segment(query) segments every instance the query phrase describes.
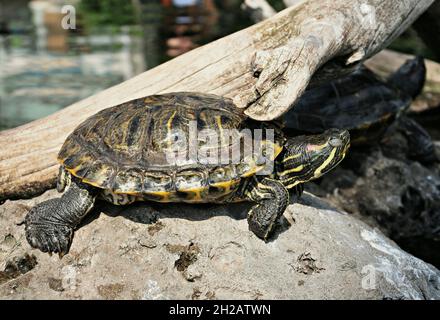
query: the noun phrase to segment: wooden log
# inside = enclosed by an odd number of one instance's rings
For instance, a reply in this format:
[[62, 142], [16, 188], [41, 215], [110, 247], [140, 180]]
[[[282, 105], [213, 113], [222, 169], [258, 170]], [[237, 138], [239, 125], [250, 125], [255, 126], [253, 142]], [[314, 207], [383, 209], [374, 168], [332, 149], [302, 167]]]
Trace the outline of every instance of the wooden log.
[[[258, 120], [271, 120], [283, 114], [305, 90], [312, 76], [319, 69], [329, 77], [337, 77], [343, 66], [361, 61], [379, 51], [404, 30], [431, 4], [433, 0], [303, 0], [267, 20], [194, 50], [120, 84], [74, 104], [52, 115], [17, 128], [0, 132], [0, 199], [32, 196], [54, 185], [57, 168], [56, 155], [63, 141], [74, 128], [88, 117], [100, 110], [133, 99], [151, 94], [178, 91], [197, 91], [217, 94], [232, 98], [239, 108], [245, 108], [248, 115]], [[340, 68], [326, 73], [322, 66], [332, 58], [341, 62]]]
[[299, 3], [302, 0], [283, 0], [283, 2], [287, 8], [288, 7], [293, 6]]
[[[427, 69], [427, 76], [425, 85], [422, 93], [412, 102], [410, 110], [414, 112], [419, 112], [438, 107], [440, 106], [440, 64], [428, 59], [424, 59]], [[365, 65], [380, 75], [385, 78], [398, 69], [406, 60], [415, 58], [414, 56], [385, 49], [380, 52], [365, 62]], [[430, 39], [430, 46], [432, 49], [436, 45], [435, 37], [440, 36], [439, 28], [440, 24], [436, 19], [432, 19], [440, 8], [440, 3], [434, 3], [415, 23], [416, 30], [419, 30], [416, 25], [423, 25], [425, 34], [424, 40]], [[244, 9], [251, 12], [253, 18], [256, 22], [260, 22], [273, 16], [275, 12], [265, 0], [250, 0], [244, 2]], [[286, 7], [292, 6], [301, 0], [284, 0]], [[426, 20], [421, 21], [424, 16]]]

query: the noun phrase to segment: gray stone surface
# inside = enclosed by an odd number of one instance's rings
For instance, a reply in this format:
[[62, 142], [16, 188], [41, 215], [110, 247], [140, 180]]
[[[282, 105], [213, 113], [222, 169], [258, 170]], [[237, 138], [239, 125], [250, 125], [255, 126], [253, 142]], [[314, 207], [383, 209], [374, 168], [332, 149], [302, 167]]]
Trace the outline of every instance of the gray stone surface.
[[[378, 146], [368, 149], [352, 148], [342, 164], [324, 176], [319, 183], [306, 183], [306, 190], [318, 195], [339, 209], [347, 212], [373, 227], [377, 227], [386, 235], [407, 251], [439, 268], [440, 260], [440, 163], [424, 164], [408, 159], [408, 149], [407, 142], [401, 134], [395, 132], [389, 136]], [[437, 148], [437, 155], [440, 159], [440, 148]]]
[[290, 205], [271, 242], [265, 243], [249, 232], [245, 218], [248, 205], [156, 205], [156, 213], [146, 204], [138, 204], [127, 207], [116, 207], [101, 203], [75, 235], [70, 253], [60, 259], [31, 249], [24, 238], [24, 226], [16, 226], [24, 218], [29, 206], [57, 195], [53, 189], [32, 200], [8, 201], [0, 206], [0, 297], [6, 299], [262, 299], [440, 299], [440, 270], [406, 253], [376, 230], [348, 215], [335, 210], [322, 201], [308, 194], [304, 194], [301, 204]]

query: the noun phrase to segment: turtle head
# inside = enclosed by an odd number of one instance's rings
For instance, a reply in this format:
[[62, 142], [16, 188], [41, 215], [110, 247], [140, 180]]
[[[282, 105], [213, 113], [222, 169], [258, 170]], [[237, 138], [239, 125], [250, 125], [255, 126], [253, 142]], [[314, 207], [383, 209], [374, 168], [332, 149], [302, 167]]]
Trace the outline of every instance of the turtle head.
[[388, 83], [403, 92], [414, 98], [421, 93], [425, 83], [426, 77], [426, 68], [424, 60], [420, 55], [415, 58], [408, 60], [395, 72], [388, 78]]
[[298, 184], [319, 178], [324, 174], [336, 167], [344, 158], [347, 151], [350, 145], [350, 136], [347, 130], [334, 129], [330, 129], [321, 134], [313, 135], [306, 135], [289, 138], [286, 143], [285, 150], [281, 159], [281, 164], [280, 169], [277, 173], [281, 181], [288, 187], [292, 187]]

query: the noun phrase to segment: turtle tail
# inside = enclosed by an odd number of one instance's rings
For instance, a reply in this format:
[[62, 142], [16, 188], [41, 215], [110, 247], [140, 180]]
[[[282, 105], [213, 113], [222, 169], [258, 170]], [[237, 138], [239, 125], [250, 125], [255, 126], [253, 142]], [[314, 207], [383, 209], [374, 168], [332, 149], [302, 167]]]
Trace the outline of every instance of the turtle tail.
[[425, 83], [426, 77], [426, 68], [424, 58], [420, 56], [415, 57], [415, 58], [408, 60], [395, 72], [388, 78], [388, 83], [405, 93], [409, 95], [413, 98], [417, 96], [421, 93]]

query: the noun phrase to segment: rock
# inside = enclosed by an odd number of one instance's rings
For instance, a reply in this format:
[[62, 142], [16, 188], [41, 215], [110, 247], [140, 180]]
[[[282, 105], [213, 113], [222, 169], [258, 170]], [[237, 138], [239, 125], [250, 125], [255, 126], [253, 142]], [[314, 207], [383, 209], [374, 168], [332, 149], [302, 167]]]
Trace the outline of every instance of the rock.
[[0, 271], [0, 284], [12, 279], [18, 278], [21, 274], [24, 274], [31, 270], [35, 267], [37, 263], [36, 258], [34, 255], [31, 256], [27, 253], [20, 257], [15, 257], [14, 259], [7, 261], [7, 262], [4, 268], [4, 271]]
[[[439, 164], [423, 165], [416, 161], [409, 160], [404, 156], [403, 143], [398, 144], [400, 148], [391, 147], [391, 143], [383, 143], [381, 147], [371, 150], [353, 149], [342, 165], [324, 177], [320, 184], [308, 184], [307, 190], [325, 198], [337, 207], [354, 215], [358, 218], [372, 226], [377, 227], [385, 234], [409, 252], [438, 267], [440, 266], [440, 212], [440, 168]], [[400, 141], [398, 135], [394, 135], [390, 141]]]
[[0, 297], [6, 299], [231, 299], [440, 299], [440, 271], [400, 249], [380, 232], [344, 213], [340, 212], [313, 196], [305, 193], [300, 203], [289, 206], [272, 239], [266, 243], [255, 237], [248, 229], [246, 215], [248, 204], [226, 205], [154, 205], [155, 211], [146, 204], [137, 204], [126, 207], [116, 207], [100, 202], [75, 234], [70, 252], [61, 259], [55, 255], [51, 256], [30, 248], [24, 237], [24, 227], [17, 225], [25, 216], [30, 206], [57, 195], [56, 191], [51, 190], [36, 198], [28, 200], [8, 201], [0, 206], [0, 272], [11, 262], [26, 256], [35, 256], [33, 267], [0, 284]]

